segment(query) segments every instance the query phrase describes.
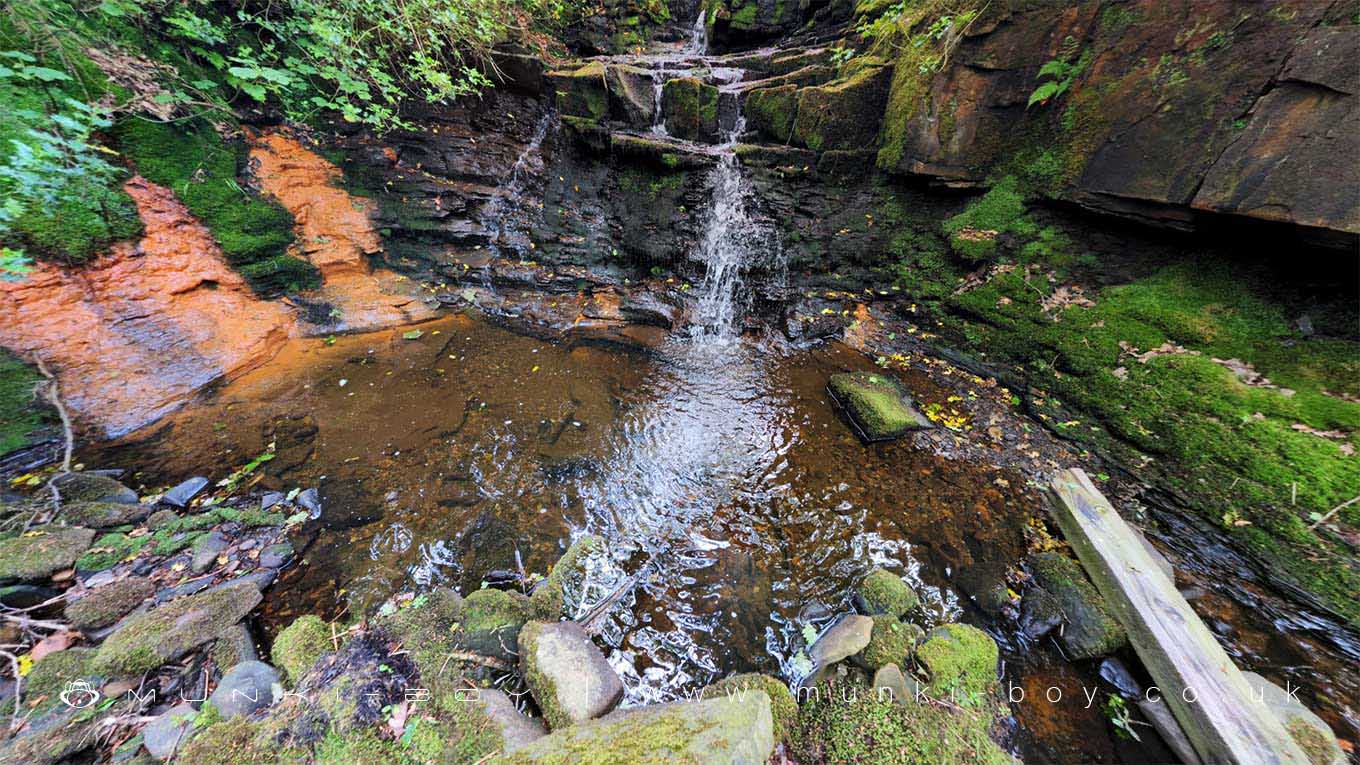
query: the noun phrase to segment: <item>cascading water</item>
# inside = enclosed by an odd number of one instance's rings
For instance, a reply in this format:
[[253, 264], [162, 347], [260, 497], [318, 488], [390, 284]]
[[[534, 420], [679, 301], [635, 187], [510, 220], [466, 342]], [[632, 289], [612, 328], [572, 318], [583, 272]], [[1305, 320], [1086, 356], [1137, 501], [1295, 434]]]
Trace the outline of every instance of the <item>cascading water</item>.
[[506, 203], [518, 200], [539, 168], [532, 166], [540, 157], [540, 149], [553, 123], [554, 115], [550, 112], [544, 114], [536, 125], [530, 139], [518, 156], [514, 164], [503, 195], [494, 197], [484, 209], [483, 218], [488, 229], [490, 242], [497, 247], [508, 247], [518, 255], [524, 254], [519, 247], [506, 242], [506, 235], [514, 209]]
[[705, 53], [707, 45], [706, 37], [707, 33], [705, 22], [705, 10], [700, 7], [690, 33], [689, 38], [684, 49], [684, 53], [694, 55], [701, 55]]

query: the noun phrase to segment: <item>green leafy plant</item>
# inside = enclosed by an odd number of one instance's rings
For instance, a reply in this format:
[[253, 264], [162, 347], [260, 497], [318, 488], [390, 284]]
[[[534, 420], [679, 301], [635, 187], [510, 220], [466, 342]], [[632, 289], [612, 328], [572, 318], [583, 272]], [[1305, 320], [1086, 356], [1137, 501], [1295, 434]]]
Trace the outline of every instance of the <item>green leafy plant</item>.
[[1088, 50], [1073, 61], [1071, 54], [1048, 61], [1039, 70], [1038, 77], [1041, 81], [1028, 98], [1027, 108], [1036, 104], [1046, 104], [1067, 92], [1077, 77], [1088, 68], [1090, 55]]
[[1130, 709], [1122, 697], [1112, 695], [1108, 698], [1104, 707], [1105, 714], [1115, 728], [1117, 735], [1123, 738], [1136, 741], [1142, 741], [1134, 727], [1138, 723], [1132, 719]]

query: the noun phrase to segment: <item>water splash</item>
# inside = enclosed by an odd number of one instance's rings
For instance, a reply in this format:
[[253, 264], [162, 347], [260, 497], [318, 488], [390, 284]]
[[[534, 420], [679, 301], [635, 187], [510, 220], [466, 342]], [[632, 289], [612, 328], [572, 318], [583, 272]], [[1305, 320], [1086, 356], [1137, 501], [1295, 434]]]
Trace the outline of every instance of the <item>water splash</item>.
[[707, 43], [707, 31], [705, 21], [705, 10], [700, 7], [694, 23], [691, 28], [689, 37], [684, 49], [684, 53], [694, 55], [702, 55], [706, 53]]
[[554, 122], [553, 112], [544, 113], [536, 125], [530, 139], [516, 159], [505, 187], [504, 194], [493, 198], [485, 207], [483, 216], [489, 232], [489, 241], [498, 247], [508, 247], [517, 255], [523, 255], [521, 248], [507, 241], [507, 233], [516, 234], [521, 232], [510, 232], [514, 207], [510, 202], [519, 200], [530, 181], [541, 165], [541, 146]]

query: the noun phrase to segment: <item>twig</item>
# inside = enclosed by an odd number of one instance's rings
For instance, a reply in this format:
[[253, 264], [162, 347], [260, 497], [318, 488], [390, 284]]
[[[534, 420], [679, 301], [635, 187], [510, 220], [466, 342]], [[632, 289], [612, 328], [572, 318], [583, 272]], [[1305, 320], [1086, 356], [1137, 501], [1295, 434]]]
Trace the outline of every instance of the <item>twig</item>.
[[65, 623], [55, 621], [34, 619], [16, 614], [6, 613], [0, 613], [0, 619], [14, 623], [26, 628], [35, 628], [56, 631], [63, 631], [69, 629], [69, 625]]
[[23, 680], [21, 676], [18, 657], [9, 651], [0, 650], [0, 654], [9, 659], [14, 677], [14, 709], [12, 715], [10, 727], [11, 731], [17, 729], [19, 722], [19, 715], [21, 704], [21, 689]]
[[450, 660], [466, 661], [478, 664], [494, 669], [505, 671], [515, 671], [515, 665], [497, 658], [475, 653], [462, 651], [451, 651], [447, 655], [440, 672], [441, 675]]
[[1322, 516], [1308, 527], [1310, 530], [1314, 530], [1320, 525], [1326, 522], [1341, 510], [1360, 501], [1360, 495], [1340, 504]]
[[[48, 479], [47, 486], [52, 495], [53, 503], [52, 512], [53, 516], [60, 511], [62, 500], [57, 484], [57, 480], [70, 474], [74, 445], [74, 436], [72, 422], [61, 396], [59, 381], [47, 367], [41, 356], [35, 353], [32, 358], [38, 371], [47, 381], [43, 390], [43, 398], [57, 410], [63, 429], [64, 445], [62, 462], [59, 470]], [[32, 523], [33, 517], [25, 525], [26, 530]]]

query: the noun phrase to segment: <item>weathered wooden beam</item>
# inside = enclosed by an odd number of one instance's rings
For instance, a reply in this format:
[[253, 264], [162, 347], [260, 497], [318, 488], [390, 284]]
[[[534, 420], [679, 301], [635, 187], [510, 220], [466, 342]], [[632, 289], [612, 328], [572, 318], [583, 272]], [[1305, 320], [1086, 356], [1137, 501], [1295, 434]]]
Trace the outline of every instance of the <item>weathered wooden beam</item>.
[[1246, 680], [1166, 574], [1157, 566], [1135, 534], [1080, 469], [1064, 470], [1053, 479], [1054, 516], [1091, 578], [1129, 634], [1133, 646], [1202, 761], [1208, 765], [1307, 765], [1309, 760], [1268, 707], [1254, 697]]

